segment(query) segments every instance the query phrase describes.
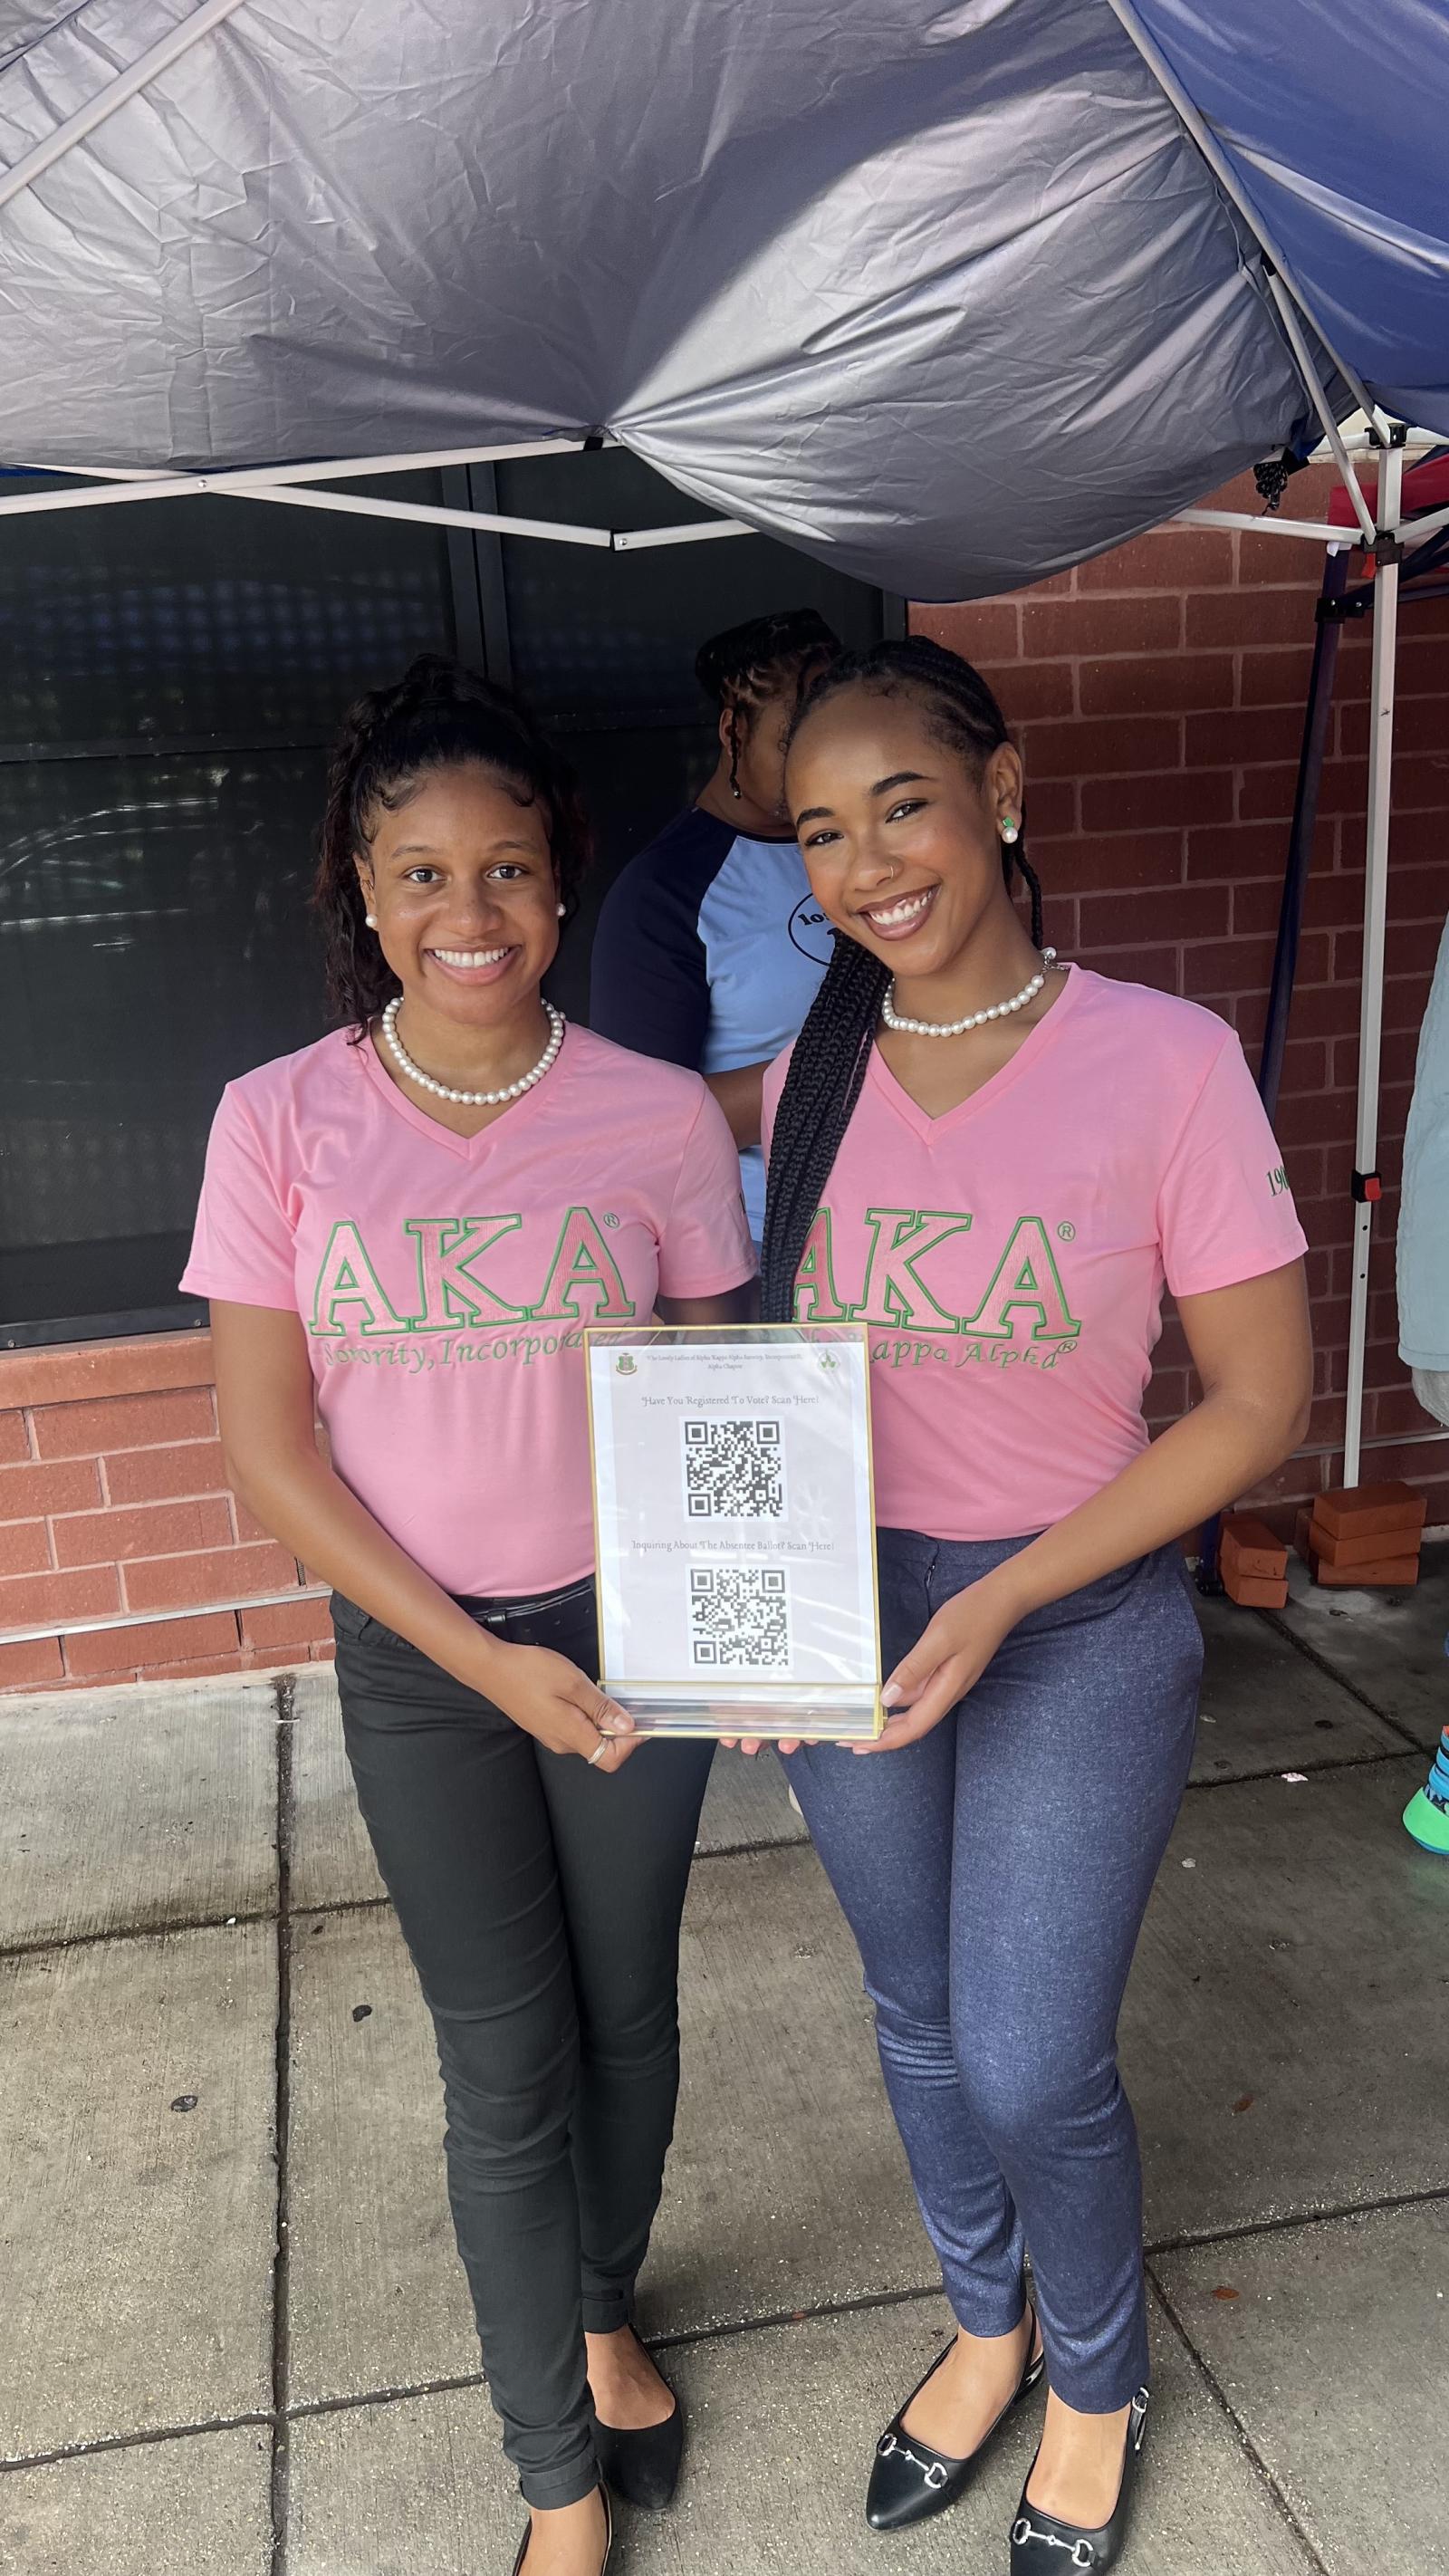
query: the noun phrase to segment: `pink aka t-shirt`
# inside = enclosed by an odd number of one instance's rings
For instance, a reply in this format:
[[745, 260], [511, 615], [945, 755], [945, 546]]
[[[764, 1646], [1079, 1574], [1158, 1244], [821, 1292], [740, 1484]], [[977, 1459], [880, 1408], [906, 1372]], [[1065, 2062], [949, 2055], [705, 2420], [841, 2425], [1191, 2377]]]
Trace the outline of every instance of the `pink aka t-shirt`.
[[[960, 1541], [1027, 1535], [1051, 1525], [1098, 1491], [1146, 1445], [1141, 1409], [1165, 1288], [1193, 1296], [1288, 1265], [1306, 1249], [1276, 1144], [1233, 1031], [1211, 1013], [1180, 1000], [1073, 968], [1058, 1001], [998, 1076], [954, 1110], [933, 1120], [903, 1091], [876, 1048], [797, 1274], [800, 1320], [862, 1319], [869, 1328], [878, 1521]], [[779, 1058], [765, 1078], [766, 1144], [789, 1057]]]
[[367, 1041], [355, 1046], [339, 1031], [228, 1086], [213, 1126], [193, 1247], [182, 1286], [194, 1295], [300, 1313], [336, 1471], [382, 1526], [447, 1591], [469, 1595], [529, 1595], [580, 1579], [594, 1563], [582, 1333], [589, 1323], [646, 1322], [657, 1296], [707, 1297], [736, 1287], [755, 1273], [735, 1148], [724, 1116], [697, 1073], [637, 1056], [573, 1025], [546, 1079], [472, 1140], [453, 1135], [402, 1096]]

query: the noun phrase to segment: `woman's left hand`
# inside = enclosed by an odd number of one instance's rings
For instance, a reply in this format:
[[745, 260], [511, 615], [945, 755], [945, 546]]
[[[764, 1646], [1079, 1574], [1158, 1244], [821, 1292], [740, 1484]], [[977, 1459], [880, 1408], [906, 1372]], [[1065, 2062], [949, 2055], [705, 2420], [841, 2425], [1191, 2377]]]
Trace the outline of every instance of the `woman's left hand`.
[[864, 1755], [885, 1752], [919, 1741], [971, 1690], [1019, 1618], [1019, 1610], [987, 1576], [953, 1597], [933, 1616], [913, 1650], [900, 1661], [884, 1686], [883, 1703], [892, 1711], [879, 1738], [851, 1749]]

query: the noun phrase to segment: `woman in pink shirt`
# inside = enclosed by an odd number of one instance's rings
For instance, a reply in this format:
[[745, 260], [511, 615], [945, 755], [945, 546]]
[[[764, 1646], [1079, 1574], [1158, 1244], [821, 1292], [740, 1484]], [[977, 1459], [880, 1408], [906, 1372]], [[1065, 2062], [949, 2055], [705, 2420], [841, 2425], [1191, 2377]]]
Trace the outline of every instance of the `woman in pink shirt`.
[[[999, 2421], [1046, 2374], [1044, 2433], [1010, 2535], [1012, 2576], [1109, 2567], [1119, 2555], [1148, 2402], [1137, 2141], [1115, 2062], [1116, 2019], [1142, 1915], [1189, 1770], [1202, 1650], [1176, 1540], [1270, 1472], [1303, 1434], [1312, 1379], [1300, 1231], [1272, 1136], [1233, 1032], [1196, 1006], [1061, 965], [1041, 944], [1039, 892], [1021, 851], [1022, 770], [993, 697], [973, 669], [916, 638], [837, 661], [814, 687], [792, 730], [786, 793], [817, 900], [836, 932], [835, 959], [793, 1051], [766, 1078], [765, 1318], [864, 1319], [870, 1338], [888, 1726], [867, 1754], [821, 1745], [792, 1753], [791, 1780], [862, 1951], [885, 2077], [960, 2332], [878, 2442], [866, 2504], [874, 2528], [899, 2529], [955, 2501]], [[1165, 1284], [1176, 1296], [1204, 1396], [1150, 1448], [1140, 1412]], [[1016, 870], [1031, 891], [1030, 935], [1011, 897]]]
[[428, 658], [350, 712], [333, 761], [318, 893], [339, 1030], [229, 1086], [214, 1125], [186, 1288], [209, 1298], [222, 1429], [234, 1490], [285, 1546], [331, 1585], [344, 1730], [363, 1814], [433, 2015], [446, 2094], [448, 2185], [493, 2400], [532, 2515], [516, 2563], [532, 2576], [600, 2576], [610, 2540], [604, 2478], [643, 2505], [669, 2501], [683, 2442], [678, 2409], [629, 2322], [672, 2129], [678, 2073], [676, 1978], [679, 1922], [711, 1748], [631, 1744], [598, 1686], [582, 1333], [593, 1321], [739, 1321], [754, 1268], [734, 1147], [723, 1115], [696, 1073], [645, 1060], [563, 1021], [539, 994], [588, 843], [570, 776], [511, 698], [448, 663]]

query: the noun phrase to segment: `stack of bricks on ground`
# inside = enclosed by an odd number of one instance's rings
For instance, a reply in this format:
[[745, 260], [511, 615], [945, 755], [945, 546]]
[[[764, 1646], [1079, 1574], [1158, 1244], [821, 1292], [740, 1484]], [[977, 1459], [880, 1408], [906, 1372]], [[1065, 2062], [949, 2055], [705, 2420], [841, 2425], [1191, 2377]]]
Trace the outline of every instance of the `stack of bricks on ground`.
[[1311, 1567], [1316, 1584], [1333, 1587], [1413, 1585], [1417, 1580], [1426, 1508], [1425, 1498], [1400, 1482], [1382, 1482], [1323, 1494], [1297, 1516], [1296, 1547]]

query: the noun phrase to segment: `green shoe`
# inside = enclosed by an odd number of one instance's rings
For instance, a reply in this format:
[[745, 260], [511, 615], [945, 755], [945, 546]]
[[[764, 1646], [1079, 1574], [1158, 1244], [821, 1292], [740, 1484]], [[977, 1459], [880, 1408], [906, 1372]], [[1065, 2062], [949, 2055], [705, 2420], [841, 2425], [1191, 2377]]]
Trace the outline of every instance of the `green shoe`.
[[1412, 1798], [1404, 1812], [1403, 1823], [1407, 1832], [1423, 1849], [1449, 1859], [1449, 1813], [1421, 1790]]

